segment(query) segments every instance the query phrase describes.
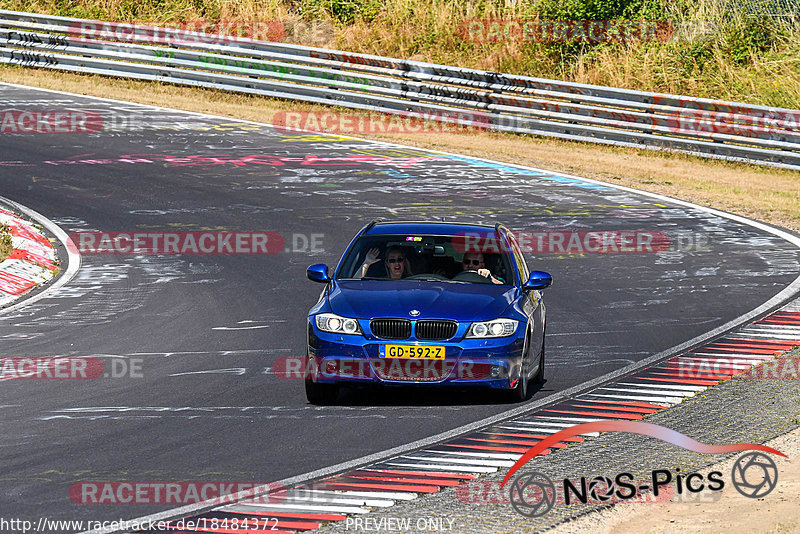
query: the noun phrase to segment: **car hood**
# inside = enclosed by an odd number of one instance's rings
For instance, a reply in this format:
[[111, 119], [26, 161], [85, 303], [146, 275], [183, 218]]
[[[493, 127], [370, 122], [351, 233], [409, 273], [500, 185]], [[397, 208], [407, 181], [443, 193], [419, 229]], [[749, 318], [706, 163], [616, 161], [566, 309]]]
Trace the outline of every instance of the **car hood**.
[[[448, 319], [459, 321], [492, 320], [500, 316], [515, 298], [516, 289], [512, 286], [488, 284], [474, 284], [403, 281], [337, 281], [328, 296], [331, 311], [342, 316], [366, 319], [378, 317], [393, 317], [421, 319], [429, 318]], [[419, 310], [419, 316], [412, 316], [408, 313], [412, 310]]]

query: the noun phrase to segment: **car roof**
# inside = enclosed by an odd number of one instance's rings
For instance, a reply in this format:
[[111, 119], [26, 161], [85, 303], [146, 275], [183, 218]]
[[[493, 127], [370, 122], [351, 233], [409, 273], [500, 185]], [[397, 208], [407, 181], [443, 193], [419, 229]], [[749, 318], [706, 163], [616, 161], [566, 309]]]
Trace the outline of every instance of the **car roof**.
[[448, 236], [458, 235], [467, 232], [494, 232], [494, 226], [475, 224], [436, 222], [423, 222], [404, 221], [400, 222], [377, 222], [370, 226], [364, 233], [364, 235], [374, 235], [397, 234], [401, 235], [410, 234], [422, 234]]

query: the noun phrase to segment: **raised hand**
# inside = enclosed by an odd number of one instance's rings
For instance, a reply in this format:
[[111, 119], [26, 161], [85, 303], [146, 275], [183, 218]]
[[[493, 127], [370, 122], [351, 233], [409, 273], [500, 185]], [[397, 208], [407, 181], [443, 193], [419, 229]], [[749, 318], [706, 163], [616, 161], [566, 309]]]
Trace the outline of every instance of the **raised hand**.
[[379, 261], [380, 249], [376, 247], [369, 250], [365, 258], [364, 263], [366, 265], [371, 265]]

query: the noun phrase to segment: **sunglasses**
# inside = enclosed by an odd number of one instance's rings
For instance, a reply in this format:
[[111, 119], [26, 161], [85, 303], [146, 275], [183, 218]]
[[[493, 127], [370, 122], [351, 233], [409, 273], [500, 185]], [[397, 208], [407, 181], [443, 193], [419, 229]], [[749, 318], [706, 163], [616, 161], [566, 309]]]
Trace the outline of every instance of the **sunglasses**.
[[392, 264], [397, 263], [401, 263], [405, 260], [401, 258], [388, 258], [387, 261], [387, 263]]
[[484, 262], [479, 260], [475, 259], [470, 260], [466, 259], [465, 259], [461, 262], [465, 265], [479, 265]]

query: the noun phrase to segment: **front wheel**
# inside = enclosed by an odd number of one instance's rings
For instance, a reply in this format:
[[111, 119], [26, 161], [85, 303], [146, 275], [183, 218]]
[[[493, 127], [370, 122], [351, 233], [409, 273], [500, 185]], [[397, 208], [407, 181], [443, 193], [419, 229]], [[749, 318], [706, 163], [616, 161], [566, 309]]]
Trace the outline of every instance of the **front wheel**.
[[518, 403], [527, 400], [529, 392], [528, 383], [528, 379], [524, 370], [520, 372], [520, 376], [515, 387], [507, 392], [507, 397], [510, 402]]
[[534, 384], [542, 384], [544, 381], [545, 354], [545, 340], [543, 335], [540, 354], [539, 368], [536, 374], [532, 380]]
[[305, 380], [305, 391], [308, 402], [315, 405], [328, 405], [332, 404], [337, 400], [339, 389], [337, 385], [333, 384], [324, 384], [316, 383], [310, 380]]

